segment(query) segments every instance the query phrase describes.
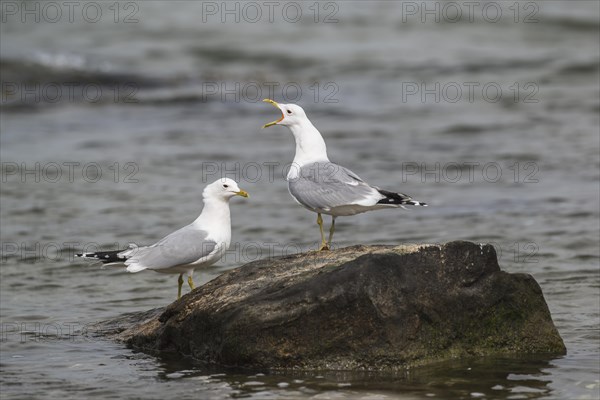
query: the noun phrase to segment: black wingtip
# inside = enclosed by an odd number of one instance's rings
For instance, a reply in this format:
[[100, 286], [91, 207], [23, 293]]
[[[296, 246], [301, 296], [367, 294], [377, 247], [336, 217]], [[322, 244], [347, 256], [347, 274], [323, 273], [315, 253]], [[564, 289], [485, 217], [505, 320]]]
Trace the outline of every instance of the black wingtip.
[[410, 196], [400, 193], [392, 192], [381, 189], [377, 191], [386, 197], [382, 199], [376, 204], [395, 205], [401, 206], [403, 205], [423, 206], [427, 206], [426, 203], [413, 200]]
[[120, 256], [118, 255], [125, 250], [118, 250], [116, 251], [110, 251], [90, 253], [82, 253], [76, 254], [76, 258], [77, 257], [96, 260], [106, 264], [109, 263], [123, 262], [126, 261], [126, 257]]

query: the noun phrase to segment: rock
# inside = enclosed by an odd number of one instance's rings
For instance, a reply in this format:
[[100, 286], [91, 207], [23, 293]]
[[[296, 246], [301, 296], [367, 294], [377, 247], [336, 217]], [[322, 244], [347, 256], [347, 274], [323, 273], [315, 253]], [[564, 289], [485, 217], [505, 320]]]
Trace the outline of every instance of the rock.
[[199, 361], [227, 366], [274, 369], [388, 370], [456, 357], [479, 355], [538, 353], [565, 354], [565, 346], [554, 325], [539, 285], [529, 274], [510, 274], [500, 270], [493, 246], [464, 242], [452, 242], [443, 245], [385, 246], [355, 246], [328, 252], [313, 252], [257, 261], [227, 272], [178, 300], [165, 309], [141, 314], [138, 319], [130, 315], [115, 321], [122, 327], [115, 336], [137, 349], [148, 352], [173, 352], [190, 356]]

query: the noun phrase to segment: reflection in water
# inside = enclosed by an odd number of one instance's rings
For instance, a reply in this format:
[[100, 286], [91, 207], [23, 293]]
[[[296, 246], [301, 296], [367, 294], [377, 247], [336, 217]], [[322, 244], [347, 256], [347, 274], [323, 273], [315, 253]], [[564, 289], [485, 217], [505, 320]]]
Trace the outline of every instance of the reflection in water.
[[515, 394], [522, 394], [529, 399], [544, 398], [552, 395], [553, 391], [549, 384], [552, 380], [553, 358], [534, 357], [528, 356], [476, 358], [436, 363], [425, 367], [418, 367], [391, 373], [367, 372], [296, 371], [253, 371], [202, 366], [177, 358], [162, 355], [160, 359], [160, 372], [157, 377], [166, 380], [200, 380], [211, 385], [223, 384], [235, 395], [240, 397], [255, 396], [257, 391], [268, 391], [282, 397], [291, 396], [299, 392], [306, 394], [343, 390], [353, 391], [352, 397], [365, 397], [377, 394], [393, 397], [399, 395], [404, 395], [408, 398], [433, 396], [445, 399], [458, 399], [472, 397], [489, 397], [497, 399], [515, 398]]

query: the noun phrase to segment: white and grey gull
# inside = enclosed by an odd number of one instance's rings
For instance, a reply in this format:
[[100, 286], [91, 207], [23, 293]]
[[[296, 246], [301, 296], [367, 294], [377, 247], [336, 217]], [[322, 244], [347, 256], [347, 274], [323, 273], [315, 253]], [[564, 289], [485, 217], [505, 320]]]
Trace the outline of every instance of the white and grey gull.
[[180, 299], [184, 273], [188, 274], [188, 283], [191, 289], [195, 288], [192, 276], [195, 269], [213, 265], [221, 259], [231, 244], [231, 222], [229, 200], [235, 196], [249, 197], [246, 191], [240, 189], [234, 180], [227, 178], [222, 178], [206, 186], [202, 194], [204, 205], [200, 215], [190, 224], [172, 233], [150, 246], [138, 246], [132, 245], [126, 250], [110, 251], [76, 254], [77, 257], [99, 261], [107, 265], [116, 266], [125, 266], [127, 271], [133, 273], [145, 270], [152, 270], [159, 273], [178, 274], [178, 297]]
[[[294, 159], [287, 175], [288, 187], [290, 193], [297, 202], [309, 210], [318, 214], [317, 223], [320, 229], [321, 239], [320, 250], [326, 250], [330, 248], [335, 228], [336, 217], [353, 215], [373, 210], [393, 208], [403, 208], [407, 205], [416, 206], [427, 206], [427, 203], [416, 201], [406, 194], [381, 189], [367, 183], [352, 171], [330, 161], [327, 154], [326, 144], [321, 134], [307, 117], [304, 111], [300, 106], [293, 104], [279, 104], [270, 98], [263, 101], [270, 103], [281, 111], [282, 115], [278, 120], [265, 124], [263, 128], [275, 125], [280, 125], [288, 127], [294, 136], [296, 146]], [[332, 215], [332, 221], [327, 242], [323, 230], [323, 222], [321, 214]]]

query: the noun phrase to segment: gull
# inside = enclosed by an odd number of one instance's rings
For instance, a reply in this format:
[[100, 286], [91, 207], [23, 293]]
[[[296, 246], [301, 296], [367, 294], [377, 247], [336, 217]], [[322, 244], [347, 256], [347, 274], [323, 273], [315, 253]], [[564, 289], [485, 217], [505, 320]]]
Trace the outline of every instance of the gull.
[[[316, 213], [321, 237], [321, 245], [319, 250], [329, 250], [335, 229], [335, 221], [338, 216], [349, 216], [373, 210], [393, 208], [402, 208], [406, 205], [427, 206], [426, 203], [413, 200], [410, 196], [393, 191], [384, 190], [367, 183], [352, 171], [330, 161], [327, 154], [326, 144], [321, 134], [307, 117], [304, 111], [300, 106], [293, 104], [280, 104], [270, 99], [263, 100], [279, 109], [282, 115], [278, 120], [265, 124], [263, 129], [274, 125], [280, 125], [288, 127], [294, 136], [296, 147], [294, 159], [287, 175], [288, 187], [291, 196], [302, 206]], [[332, 221], [329, 233], [329, 240], [325, 241], [322, 214], [332, 215]]]
[[146, 269], [161, 273], [178, 274], [178, 299], [180, 298], [183, 282], [183, 274], [187, 273], [188, 277], [187, 281], [191, 289], [195, 288], [192, 276], [195, 269], [211, 266], [221, 259], [229, 247], [231, 240], [231, 223], [229, 202], [232, 197], [237, 196], [248, 197], [248, 193], [240, 189], [234, 180], [227, 178], [222, 178], [206, 186], [202, 194], [204, 205], [200, 215], [190, 224], [170, 234], [152, 245], [140, 247], [130, 244], [128, 249], [123, 250], [76, 254], [77, 257], [98, 261], [111, 266], [125, 266], [128, 272], [135, 273]]

